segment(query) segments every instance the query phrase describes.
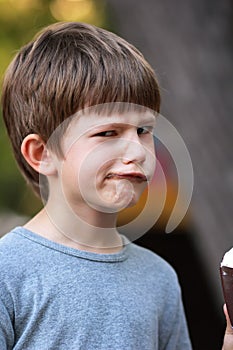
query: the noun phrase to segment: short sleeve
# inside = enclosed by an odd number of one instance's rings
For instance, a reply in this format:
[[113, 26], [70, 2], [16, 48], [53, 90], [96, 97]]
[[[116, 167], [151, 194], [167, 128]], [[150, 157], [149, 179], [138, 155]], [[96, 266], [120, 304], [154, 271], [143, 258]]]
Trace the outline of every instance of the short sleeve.
[[168, 350], [191, 350], [192, 348], [188, 332], [185, 315], [184, 313], [183, 306], [181, 298], [178, 301], [177, 309], [175, 314], [174, 315], [174, 321], [172, 329], [172, 331], [169, 338], [168, 343], [165, 349]]
[[167, 296], [167, 306], [165, 307], [163, 315], [162, 336], [160, 340], [161, 349], [166, 350], [191, 350], [192, 348], [187, 325], [183, 304], [182, 299], [180, 286], [177, 277], [173, 281], [172, 291]]

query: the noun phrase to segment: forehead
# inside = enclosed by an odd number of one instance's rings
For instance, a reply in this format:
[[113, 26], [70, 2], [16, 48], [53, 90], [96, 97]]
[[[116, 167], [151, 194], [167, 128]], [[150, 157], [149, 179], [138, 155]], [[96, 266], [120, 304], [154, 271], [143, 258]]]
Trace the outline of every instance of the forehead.
[[133, 126], [137, 127], [145, 125], [154, 125], [155, 121], [155, 114], [149, 110], [142, 111], [128, 111], [120, 113], [113, 112], [109, 114], [105, 113], [101, 114], [94, 113], [86, 113], [82, 114], [78, 113], [72, 118], [72, 122], [70, 123], [69, 132], [73, 133], [82, 134], [92, 130], [93, 129], [103, 126], [107, 126], [113, 124], [118, 125]]

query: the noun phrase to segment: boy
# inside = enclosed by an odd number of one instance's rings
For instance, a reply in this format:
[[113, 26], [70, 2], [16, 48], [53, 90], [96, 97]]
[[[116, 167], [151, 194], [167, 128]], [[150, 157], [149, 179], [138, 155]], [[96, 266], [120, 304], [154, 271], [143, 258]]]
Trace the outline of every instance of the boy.
[[27, 180], [44, 201], [45, 207], [23, 227], [17, 227], [0, 241], [1, 268], [0, 273], [0, 349], [30, 350], [35, 349], [139, 350], [146, 349], [187, 350], [191, 349], [182, 303], [180, 289], [175, 272], [166, 262], [155, 254], [130, 242], [116, 231], [117, 212], [123, 208], [135, 204], [153, 174], [154, 166], [154, 149], [152, 131], [160, 103], [159, 89], [154, 72], [138, 50], [114, 34], [87, 24], [77, 23], [59, 23], [48, 27], [20, 51], [8, 69], [3, 86], [2, 102], [4, 119], [18, 164]]

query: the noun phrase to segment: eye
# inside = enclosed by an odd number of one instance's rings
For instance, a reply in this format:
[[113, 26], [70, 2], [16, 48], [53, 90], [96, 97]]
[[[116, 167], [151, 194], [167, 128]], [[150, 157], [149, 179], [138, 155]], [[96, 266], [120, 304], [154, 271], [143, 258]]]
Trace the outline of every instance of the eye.
[[144, 127], [140, 127], [137, 129], [137, 133], [138, 135], [151, 133], [153, 129], [154, 128], [150, 126], [146, 126]]
[[104, 131], [96, 134], [93, 136], [103, 137], [107, 137], [116, 136], [117, 134], [115, 130], [106, 130], [108, 131]]

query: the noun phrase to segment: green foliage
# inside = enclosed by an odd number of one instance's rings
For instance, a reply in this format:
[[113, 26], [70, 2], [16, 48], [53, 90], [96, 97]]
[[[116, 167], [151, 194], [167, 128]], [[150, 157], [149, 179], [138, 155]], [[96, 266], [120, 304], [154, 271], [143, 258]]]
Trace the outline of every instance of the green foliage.
[[[30, 41], [35, 34], [44, 27], [57, 21], [52, 15], [50, 9], [50, 4], [56, 0], [0, 0], [0, 82], [2, 82], [4, 72], [14, 55], [20, 47]], [[34, 195], [19, 171], [13, 156], [10, 144], [7, 137], [1, 114], [0, 115], [0, 148], [1, 152], [0, 163], [0, 213], [9, 210], [24, 215], [31, 216], [37, 212], [41, 206], [39, 199]], [[90, 23], [93, 22], [93, 17], [96, 21], [96, 14], [99, 11], [95, 11], [95, 16], [90, 17]], [[101, 0], [93, 4], [100, 9]], [[97, 25], [105, 23], [102, 17], [100, 23], [92, 23]], [[99, 13], [103, 17], [103, 6]], [[67, 0], [58, 0], [62, 2]], [[85, 0], [84, 2], [93, 0]], [[77, 18], [77, 21], [82, 19]]]

